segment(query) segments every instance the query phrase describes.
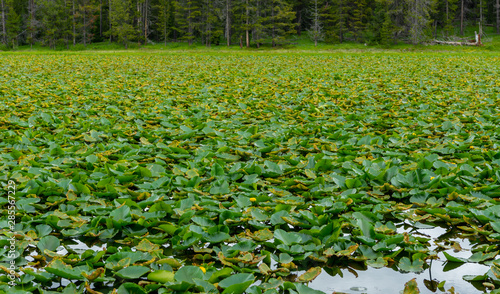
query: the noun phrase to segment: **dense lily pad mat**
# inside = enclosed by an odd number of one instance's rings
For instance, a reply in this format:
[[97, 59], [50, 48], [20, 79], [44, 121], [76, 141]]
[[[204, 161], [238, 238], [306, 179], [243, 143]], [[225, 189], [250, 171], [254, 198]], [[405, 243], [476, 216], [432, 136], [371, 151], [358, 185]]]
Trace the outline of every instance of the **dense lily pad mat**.
[[[151, 56], [62, 56], [0, 55], [0, 180], [5, 188], [9, 180], [16, 182], [16, 227], [9, 229], [7, 187], [0, 192], [2, 260], [0, 291], [10, 291], [6, 271], [10, 261], [7, 252], [12, 236], [16, 241], [16, 288], [21, 293], [80, 292], [125, 293], [318, 293], [306, 285], [324, 270], [333, 275], [341, 268], [392, 267], [402, 271], [421, 272], [443, 250], [450, 266], [472, 262], [486, 263], [491, 269], [483, 275], [464, 278], [483, 287], [500, 286], [500, 264], [497, 259], [500, 239], [500, 114], [500, 59], [492, 56], [432, 55], [269, 55], [229, 56], [185, 55]], [[449, 249], [461, 250], [456, 244], [401, 232], [400, 227], [439, 226], [474, 244], [469, 258], [458, 258]], [[73, 246], [79, 241], [95, 248], [86, 250]]]

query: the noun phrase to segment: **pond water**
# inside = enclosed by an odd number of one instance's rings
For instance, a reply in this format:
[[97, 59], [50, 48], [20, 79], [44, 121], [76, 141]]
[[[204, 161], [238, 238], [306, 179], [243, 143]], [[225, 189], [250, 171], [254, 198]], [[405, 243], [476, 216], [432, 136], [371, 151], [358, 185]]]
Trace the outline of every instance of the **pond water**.
[[[452, 286], [456, 293], [467, 294], [484, 293], [484, 288], [481, 283], [473, 283], [463, 280], [463, 275], [483, 275], [489, 270], [489, 266], [476, 263], [453, 264], [454, 266], [447, 265], [445, 256], [439, 251], [437, 260], [433, 260], [429, 267], [421, 273], [405, 273], [398, 271], [396, 267], [392, 268], [385, 267], [378, 269], [370, 267], [364, 270], [349, 268], [339, 268], [337, 273], [333, 276], [324, 270], [317, 278], [307, 285], [312, 288], [327, 293], [371, 294], [384, 293], [401, 293], [406, 283], [415, 277], [420, 293], [444, 293], [436, 287], [440, 282], [445, 281], [444, 288], [448, 291]], [[423, 224], [411, 224], [403, 223], [398, 225], [398, 233], [406, 232], [413, 235], [421, 235], [433, 240], [429, 249], [433, 250], [437, 249], [439, 244], [454, 242], [460, 244], [460, 250], [449, 249], [445, 251], [454, 256], [468, 258], [472, 254], [471, 250], [473, 246], [468, 239], [457, 238], [445, 228], [428, 226]], [[81, 241], [75, 239], [73, 244], [65, 245], [80, 254], [86, 250], [101, 251], [106, 245], [97, 246], [93, 245], [89, 246]], [[57, 253], [66, 255], [67, 251], [62, 245]], [[306, 271], [296, 271], [294, 276], [299, 276]], [[66, 285], [70, 282], [63, 279], [60, 285]], [[271, 269], [277, 264], [272, 261]], [[255, 284], [261, 284], [257, 280]]]
[[[420, 293], [444, 293], [436, 288], [440, 282], [445, 281], [444, 289], [449, 290], [452, 286], [456, 293], [467, 294], [480, 293], [484, 293], [484, 288], [481, 283], [477, 283], [473, 284], [462, 279], [463, 275], [483, 275], [489, 270], [489, 266], [476, 263], [464, 263], [457, 267], [450, 266], [446, 266], [446, 259], [442, 252], [438, 253], [439, 260], [433, 260], [431, 266], [421, 273], [403, 273], [391, 268], [383, 268], [377, 269], [369, 267], [365, 271], [355, 270], [356, 275], [347, 269], [341, 269], [342, 276], [338, 275], [332, 276], [323, 270], [321, 274], [313, 281], [308, 286], [314, 289], [320, 290], [326, 293], [341, 293], [358, 294], [365, 293], [369, 294], [376, 293], [402, 293], [405, 284], [415, 277]], [[458, 251], [450, 249], [445, 251], [454, 256], [467, 258], [471, 256], [471, 251], [472, 245], [469, 240], [450, 237], [451, 233], [445, 228], [428, 226], [423, 224], [407, 224], [410, 226], [399, 226], [398, 233], [405, 232], [432, 238], [436, 243], [440, 243], [445, 240], [458, 243], [462, 250]], [[434, 242], [429, 249], [433, 250], [437, 248]], [[297, 273], [301, 275], [304, 271]]]
[[[324, 271], [312, 282], [308, 286], [314, 289], [322, 291], [326, 293], [343, 293], [356, 294], [365, 293], [369, 294], [376, 293], [398, 293], [404, 289], [404, 284], [415, 277], [420, 293], [443, 293], [437, 289], [437, 284], [442, 281], [446, 281], [444, 287], [447, 290], [453, 286], [456, 292], [462, 294], [483, 293], [483, 291], [474, 287], [474, 285], [462, 279], [462, 275], [477, 275], [484, 274], [490, 267], [479, 264], [465, 264], [458, 268], [447, 272], [443, 271], [443, 262], [437, 261], [433, 261], [432, 266], [421, 274], [407, 273], [402, 273], [390, 268], [385, 268], [377, 269], [369, 267], [366, 271], [356, 271], [357, 277], [346, 269], [342, 271], [343, 277], [337, 275], [332, 277]], [[430, 282], [433, 279], [434, 283]], [[426, 285], [430, 286], [427, 289]]]

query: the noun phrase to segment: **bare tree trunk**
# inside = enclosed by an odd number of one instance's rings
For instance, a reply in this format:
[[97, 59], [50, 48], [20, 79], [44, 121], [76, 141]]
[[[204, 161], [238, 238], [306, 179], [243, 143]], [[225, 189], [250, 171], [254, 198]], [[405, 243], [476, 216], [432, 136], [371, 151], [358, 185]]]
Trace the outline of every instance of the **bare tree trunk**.
[[[165, 22], [163, 24], [163, 34], [165, 37], [165, 46], [167, 46], [167, 32], [168, 20], [168, 16], [166, 6], [168, 5], [166, 1], [165, 3], [165, 7], [163, 7], [165, 14]], [[169, 6], [168, 11], [170, 14], [170, 11], [171, 7]]]
[[100, 0], [99, 12], [100, 16], [100, 22], [99, 20], [100, 26], [100, 38], [102, 38], [102, 0]]
[[[254, 26], [253, 30], [252, 37], [256, 44], [257, 48], [260, 48], [260, 44], [258, 40], [259, 40], [259, 31]], [[256, 7], [256, 16], [255, 18], [258, 23], [260, 20], [260, 2], [261, 1], [257, 0]]]
[[226, 30], [227, 46], [230, 46], [230, 10], [229, 12], [230, 4], [230, 0], [226, 0]]
[[483, 7], [482, 0], [480, 0], [480, 22], [482, 25], [483, 21]]
[[5, 13], [5, 9], [4, 0], [1, 0], [1, 4], [2, 22], [2, 29], [3, 43], [6, 44], [6, 28]]
[[249, 14], [248, 0], [246, 0], [246, 46], [248, 49], [249, 45]]
[[211, 21], [212, 21], [211, 16], [212, 12], [211, 9], [211, 5], [210, 7], [212, 1], [208, 0], [206, 0], [206, 1], [205, 5], [207, 9], [206, 14], [206, 31], [205, 36], [206, 38], [205, 43], [206, 47], [211, 47], [211, 36], [212, 38], [211, 29]]
[[109, 35], [109, 41], [111, 44], [112, 40], [112, 30], [111, 32], [112, 27], [111, 14], [112, 9], [111, 0], [108, 0], [108, 7], [109, 5], [108, 11], [109, 27], [110, 34]]
[[496, 0], [496, 22], [497, 20], [496, 26], [496, 30], [497, 34], [500, 34], [500, 0]]
[[72, 3], [72, 16], [73, 32], [73, 45], [76, 45], [76, 31], [75, 14], [75, 0], [73, 0]]
[[275, 41], [275, 29], [276, 29], [274, 17], [274, 5], [272, 5], [271, 10], [271, 18], [273, 22], [272, 35], [271, 33], [272, 41], [272, 47], [275, 47], [276, 46]]
[[447, 0], [446, 1], [446, 20], [450, 19], [449, 18], [449, 7], [448, 4], [449, 6], [449, 1]]
[[147, 44], [148, 30], [148, 0], [145, 1], [144, 10], [144, 31], [145, 45]]
[[[450, 1], [446, 0], [446, 26], [448, 26], [449, 16], [449, 2]], [[448, 37], [448, 28], [446, 28], [446, 37]]]
[[343, 43], [343, 27], [344, 25], [343, 20], [344, 22], [343, 15], [343, 1], [340, 1], [340, 5], [339, 9], [340, 13], [340, 20], [341, 24], [340, 25], [339, 38], [339, 42], [342, 43]]
[[302, 8], [298, 6], [296, 16], [297, 17], [297, 21], [296, 28], [298, 36], [301, 36], [301, 31], [302, 15]]
[[137, 13], [138, 17], [137, 18], [137, 28], [139, 32], [138, 35], [138, 45], [140, 46], [141, 43], [140, 38], [143, 32], [141, 30], [143, 29], [142, 20], [141, 6], [138, 0], [137, 4], [136, 9], [137, 7]]
[[[66, 45], [66, 49], [69, 50], [69, 37], [70, 39], [69, 33], [65, 33], [67, 34], [64, 34], [65, 43]], [[65, 13], [68, 6], [68, 1], [70, 0], [64, 0], [64, 9]]]
[[461, 19], [460, 34], [463, 35], [464, 35], [464, 0], [461, 0]]
[[83, 39], [84, 47], [88, 46], [87, 45], [86, 41], [86, 37], [87, 39], [86, 34], [87, 27], [86, 20], [86, 1], [84, 0], [83, 3], [83, 22], [84, 20], [83, 27]]
[[191, 46], [192, 44], [192, 38], [193, 34], [192, 23], [191, 6], [189, 6], [188, 15], [188, 32], [189, 36], [188, 45]]
[[33, 35], [34, 27], [33, 29], [34, 15], [34, 0], [30, 0], [29, 2], [30, 10], [29, 15], [30, 13], [30, 49], [32, 49], [33, 43]]
[[317, 44], [320, 32], [319, 16], [318, 5], [318, 0], [315, 0], [314, 5], [314, 37], [315, 47], [317, 47]]

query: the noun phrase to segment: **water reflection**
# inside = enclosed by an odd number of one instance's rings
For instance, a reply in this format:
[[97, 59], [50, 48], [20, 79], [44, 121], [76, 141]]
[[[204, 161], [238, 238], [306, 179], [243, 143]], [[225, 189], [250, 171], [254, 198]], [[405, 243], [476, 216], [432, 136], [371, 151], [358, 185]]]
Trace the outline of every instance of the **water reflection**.
[[[321, 274], [313, 281], [308, 286], [314, 289], [320, 290], [326, 293], [335, 293], [335, 292], [356, 294], [365, 293], [369, 294], [376, 293], [398, 293], [404, 289], [404, 284], [415, 277], [421, 293], [442, 293], [436, 286], [442, 281], [446, 281], [444, 287], [447, 290], [453, 286], [456, 292], [468, 294], [477, 293], [483, 293], [484, 289], [481, 284], [472, 284], [462, 279], [463, 275], [483, 275], [490, 267], [479, 264], [466, 264], [451, 271], [444, 271], [444, 262], [434, 260], [432, 265], [422, 273], [418, 274], [412, 273], [403, 273], [391, 268], [383, 268], [377, 269], [369, 267], [366, 271], [356, 270], [356, 274], [353, 274], [354, 269], [340, 269], [341, 275], [330, 276], [324, 269]], [[304, 271], [297, 273], [297, 275], [301, 275]]]
[[[405, 232], [414, 235], [419, 235], [431, 239], [429, 250], [437, 252], [439, 260], [427, 261], [429, 265], [422, 273], [402, 273], [396, 268], [383, 268], [377, 269], [369, 267], [365, 269], [340, 268], [330, 269], [324, 269], [316, 279], [310, 283], [309, 287], [328, 293], [345, 293], [356, 294], [365, 293], [369, 294], [380, 293], [398, 293], [404, 289], [404, 284], [415, 277], [421, 293], [443, 293], [437, 288], [440, 282], [445, 281], [444, 288], [448, 291], [452, 286], [456, 293], [469, 294], [485, 292], [484, 286], [480, 283], [473, 283], [463, 280], [463, 275], [483, 275], [489, 270], [489, 266], [476, 263], [447, 263], [442, 251], [449, 253], [457, 257], [469, 258], [472, 254], [471, 249], [475, 246], [470, 240], [459, 238], [457, 234], [448, 228], [433, 226], [421, 223], [413, 223], [406, 221], [397, 225], [397, 233]], [[296, 274], [301, 275], [305, 271], [301, 271]]]

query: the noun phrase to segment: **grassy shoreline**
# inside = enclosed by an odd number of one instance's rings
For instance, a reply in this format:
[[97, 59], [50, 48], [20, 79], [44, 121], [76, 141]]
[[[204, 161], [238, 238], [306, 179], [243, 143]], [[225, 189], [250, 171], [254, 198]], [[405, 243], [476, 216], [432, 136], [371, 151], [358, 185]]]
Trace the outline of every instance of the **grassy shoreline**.
[[484, 45], [480, 47], [470, 46], [434, 45], [416, 45], [401, 43], [389, 46], [379, 45], [366, 45], [362, 43], [353, 43], [331, 44], [320, 43], [316, 48], [309, 39], [301, 38], [289, 41], [294, 44], [275, 48], [266, 45], [259, 48], [253, 47], [248, 48], [244, 47], [242, 48], [237, 44], [229, 46], [222, 45], [207, 47], [200, 43], [196, 43], [190, 46], [186, 43], [182, 42], [170, 42], [166, 44], [160, 43], [144, 45], [141, 46], [136, 43], [129, 44], [129, 49], [125, 49], [123, 44], [104, 42], [90, 44], [86, 47], [81, 44], [64, 48], [51, 49], [37, 44], [32, 48], [28, 45], [19, 46], [14, 49], [4, 50], [0, 46], [0, 54], [13, 53], [33, 53], [37, 54], [56, 53], [60, 53], [64, 54], [77, 52], [104, 53], [135, 53], [139, 52], [150, 53], [227, 53], [235, 54], [260, 53], [311, 53], [318, 54], [329, 53], [360, 52], [364, 53], [411, 52], [461, 52], [470, 53], [477, 52], [484, 53], [491, 52], [495, 53], [500, 52], [500, 35], [490, 34], [483, 41]]

